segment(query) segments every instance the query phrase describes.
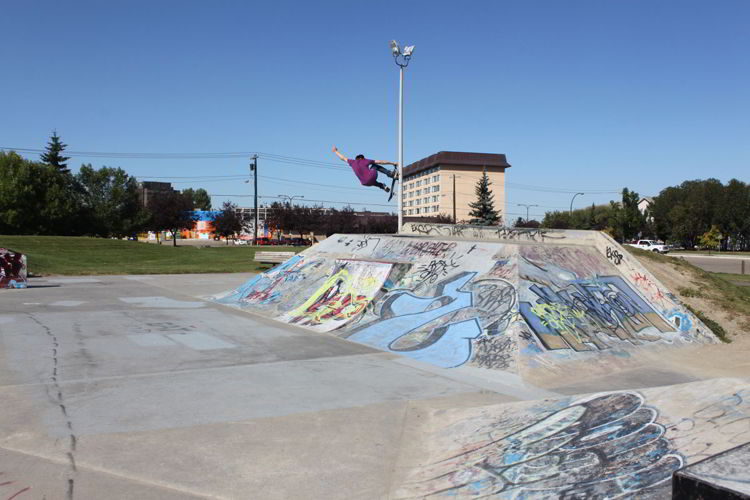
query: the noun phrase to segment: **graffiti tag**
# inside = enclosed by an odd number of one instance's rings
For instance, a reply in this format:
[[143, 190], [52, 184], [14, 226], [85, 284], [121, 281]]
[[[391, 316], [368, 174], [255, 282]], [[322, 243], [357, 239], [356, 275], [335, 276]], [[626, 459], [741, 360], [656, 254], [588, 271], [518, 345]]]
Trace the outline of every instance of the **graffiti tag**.
[[608, 246], [606, 249], [606, 255], [609, 260], [613, 261], [615, 265], [619, 265], [623, 259], [623, 255], [616, 249], [614, 249]]

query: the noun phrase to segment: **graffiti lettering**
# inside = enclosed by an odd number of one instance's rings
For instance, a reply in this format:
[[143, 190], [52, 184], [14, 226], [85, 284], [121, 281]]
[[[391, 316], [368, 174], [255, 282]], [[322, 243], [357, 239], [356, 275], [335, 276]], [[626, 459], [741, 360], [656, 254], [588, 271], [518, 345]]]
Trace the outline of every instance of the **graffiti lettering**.
[[483, 279], [474, 281], [471, 285], [472, 292], [475, 294], [474, 305], [482, 310], [494, 312], [511, 310], [515, 304], [516, 293], [513, 285], [503, 280], [497, 279]]
[[457, 244], [453, 242], [423, 241], [421, 242], [409, 242], [404, 252], [405, 255], [410, 256], [422, 257], [428, 255], [435, 257], [445, 257], [447, 253], [456, 248]]
[[428, 264], [424, 264], [417, 269], [418, 275], [421, 283], [433, 284], [439, 278], [447, 275], [449, 269], [460, 267], [454, 262], [454, 258], [452, 255], [448, 260], [440, 259], [433, 260]]
[[384, 282], [390, 271], [392, 265], [384, 263], [365, 263], [341, 260], [337, 262], [335, 270], [311, 296], [301, 305], [284, 315], [282, 320], [290, 323], [303, 325], [326, 331], [337, 327], [364, 311], [367, 306]]
[[621, 263], [623, 256], [617, 249], [614, 249], [608, 246], [606, 249], [606, 254], [607, 258], [614, 262], [615, 265], [619, 265]]
[[668, 308], [677, 303], [676, 300], [670, 300], [660, 288], [646, 275], [637, 272], [632, 275], [633, 282], [649, 301], [662, 308]]
[[654, 341], [660, 338], [642, 331], [652, 326], [659, 332], [673, 332], [674, 328], [667, 323], [619, 277], [599, 277], [594, 280], [575, 280], [566, 287], [556, 291], [545, 285], [533, 285], [528, 288], [538, 297], [533, 305], [524, 301], [520, 306], [520, 311], [526, 321], [548, 349], [572, 348], [578, 350], [605, 349], [609, 347], [597, 333], [604, 332], [635, 344], [645, 340]]
[[671, 474], [683, 465], [683, 458], [665, 435], [665, 427], [657, 422], [657, 409], [646, 405], [643, 396], [635, 392], [615, 392], [582, 399], [530, 421], [522, 414], [501, 417], [480, 434], [485, 440], [466, 444], [460, 451], [445, 453], [451, 457], [418, 470], [406, 488], [406, 496], [424, 498], [447, 496], [455, 497], [550, 498], [596, 498], [639, 497], [656, 489], [668, 493]]
[[523, 240], [538, 241], [542, 241], [546, 238], [563, 239], [564, 235], [560, 233], [555, 233], [546, 229], [533, 228], [486, 227], [467, 225], [447, 225], [423, 223], [414, 223], [410, 225], [411, 232], [417, 234], [446, 236], [465, 237], [464, 231], [471, 231], [471, 237], [477, 239]]

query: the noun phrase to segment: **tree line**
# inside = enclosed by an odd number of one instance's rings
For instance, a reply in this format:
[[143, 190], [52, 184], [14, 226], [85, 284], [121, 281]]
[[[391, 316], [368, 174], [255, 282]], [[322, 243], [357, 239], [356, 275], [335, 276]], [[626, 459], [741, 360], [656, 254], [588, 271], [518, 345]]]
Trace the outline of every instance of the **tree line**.
[[[211, 210], [211, 198], [204, 188], [159, 192], [147, 197], [148, 203], [144, 207], [142, 192], [136, 179], [121, 168], [104, 166], [98, 169], [89, 164], [83, 164], [78, 173], [72, 174], [66, 163], [70, 158], [63, 155], [66, 146], [54, 132], [40, 161], [27, 160], [14, 152], [0, 152], [0, 234], [67, 235], [127, 238], [144, 231], [171, 232], [174, 245], [181, 229], [192, 229], [197, 218], [194, 210]], [[385, 216], [358, 216], [350, 206], [341, 209], [273, 203], [267, 211], [269, 225], [302, 235], [310, 232], [330, 234], [335, 232], [372, 233], [397, 232], [397, 217], [392, 214]], [[233, 203], [227, 202], [214, 214], [213, 223], [217, 234], [226, 237], [233, 237], [251, 228], [252, 222]]]
[[211, 200], [205, 189], [191, 189], [153, 197], [148, 206], [143, 205], [137, 180], [119, 167], [103, 167], [96, 169], [90, 164], [83, 164], [77, 173], [72, 174], [66, 163], [70, 158], [62, 155], [66, 146], [54, 132], [39, 162], [26, 159], [14, 152], [0, 152], [0, 234], [69, 235], [83, 235], [105, 237], [127, 237], [146, 230], [174, 230], [175, 222], [164, 215], [170, 212], [177, 213], [182, 219], [194, 216], [182, 212], [196, 209], [211, 210]]
[[[691, 249], [712, 242], [722, 250], [750, 250], [750, 185], [733, 178], [725, 185], [716, 179], [684, 181], [681, 185], [664, 188], [643, 213], [637, 208], [640, 198], [637, 192], [623, 188], [621, 202], [612, 201], [607, 205], [596, 205], [571, 211], [547, 211], [540, 227], [563, 229], [581, 229], [605, 231], [620, 242], [640, 238], [658, 239]], [[539, 225], [536, 221], [525, 221], [520, 218], [516, 222], [516, 226]]]

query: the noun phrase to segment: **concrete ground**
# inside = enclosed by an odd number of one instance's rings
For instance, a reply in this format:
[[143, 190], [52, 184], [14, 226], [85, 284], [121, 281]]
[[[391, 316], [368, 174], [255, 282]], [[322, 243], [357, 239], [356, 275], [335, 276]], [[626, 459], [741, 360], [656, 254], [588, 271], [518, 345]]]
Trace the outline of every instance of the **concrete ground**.
[[404, 464], [414, 464], [419, 452], [414, 441], [425, 413], [602, 390], [666, 385], [726, 374], [704, 354], [715, 351], [716, 359], [733, 359], [735, 370], [750, 373], [746, 346], [712, 346], [710, 351], [676, 350], [668, 355], [655, 354], [652, 365], [616, 375], [593, 377], [581, 369], [534, 388], [513, 376], [489, 370], [466, 368], [445, 370], [325, 334], [279, 324], [200, 299], [246, 282], [248, 274], [117, 276], [31, 279], [26, 290], [0, 290], [0, 401], [0, 499], [186, 499], [195, 498], [332, 499], [387, 499], [398, 486]]
[[519, 380], [480, 372], [449, 372], [328, 335], [279, 325], [198, 298], [242, 284], [250, 275], [204, 275], [76, 277], [33, 279], [26, 290], [0, 290], [0, 398], [4, 403], [0, 418], [0, 498], [28, 499], [327, 498], [386, 498], [392, 487], [392, 478], [400, 456], [409, 446], [407, 417], [422, 407], [460, 407], [542, 397], [548, 392], [525, 387]]

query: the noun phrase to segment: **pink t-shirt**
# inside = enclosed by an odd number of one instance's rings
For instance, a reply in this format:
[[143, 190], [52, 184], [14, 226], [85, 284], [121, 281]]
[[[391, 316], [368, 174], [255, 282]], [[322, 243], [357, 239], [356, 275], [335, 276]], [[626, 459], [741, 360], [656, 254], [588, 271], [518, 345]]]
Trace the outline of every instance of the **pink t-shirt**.
[[347, 161], [360, 181], [361, 184], [365, 186], [373, 186], [377, 179], [377, 170], [368, 168], [374, 161], [370, 159], [361, 159], [357, 160], [348, 159]]

